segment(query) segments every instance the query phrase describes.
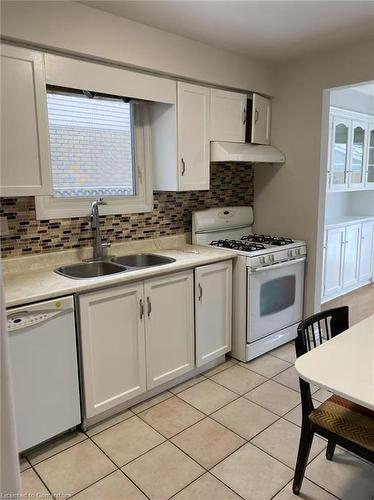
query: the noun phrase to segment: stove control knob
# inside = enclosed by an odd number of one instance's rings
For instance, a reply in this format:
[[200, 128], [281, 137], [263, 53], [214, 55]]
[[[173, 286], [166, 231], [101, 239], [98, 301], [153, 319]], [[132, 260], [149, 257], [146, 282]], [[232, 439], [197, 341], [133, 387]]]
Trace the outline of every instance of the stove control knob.
[[295, 252], [296, 252], [296, 255], [300, 256], [300, 248], [297, 248]]
[[288, 251], [288, 255], [289, 257], [293, 257], [293, 250], [291, 249], [289, 250]]
[[274, 254], [273, 256], [272, 254], [268, 256], [269, 263], [270, 262], [272, 262], [273, 264], [274, 260]]
[[259, 260], [260, 264], [265, 264], [265, 257], [260, 257]]

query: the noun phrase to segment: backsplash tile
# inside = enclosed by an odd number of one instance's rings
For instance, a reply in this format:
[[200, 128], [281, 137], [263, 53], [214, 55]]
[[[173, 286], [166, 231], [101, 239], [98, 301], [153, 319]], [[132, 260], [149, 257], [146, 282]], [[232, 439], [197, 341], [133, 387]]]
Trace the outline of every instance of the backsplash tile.
[[[103, 238], [112, 242], [129, 239], [141, 239], [180, 234], [191, 231], [191, 215], [193, 210], [213, 207], [228, 206], [253, 205], [253, 168], [247, 164], [211, 164], [210, 191], [177, 192], [154, 192], [154, 210], [150, 213], [100, 216], [100, 221]], [[42, 253], [92, 245], [92, 235], [88, 217], [80, 217], [37, 221], [35, 215], [34, 197], [20, 197], [18, 198], [0, 198], [0, 217], [7, 217], [9, 234], [1, 237], [1, 254], [3, 258], [38, 253]]]

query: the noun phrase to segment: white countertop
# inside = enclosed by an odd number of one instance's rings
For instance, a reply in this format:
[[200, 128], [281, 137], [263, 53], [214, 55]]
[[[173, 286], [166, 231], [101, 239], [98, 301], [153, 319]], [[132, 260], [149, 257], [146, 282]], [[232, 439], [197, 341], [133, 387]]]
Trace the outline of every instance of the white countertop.
[[338, 216], [327, 218], [325, 221], [325, 228], [327, 228], [354, 223], [359, 223], [364, 222], [368, 220], [374, 220], [374, 215], [370, 215], [366, 216]]
[[235, 258], [236, 254], [228, 250], [186, 244], [184, 235], [180, 236], [114, 244], [111, 249], [111, 256], [145, 252], [149, 252], [167, 256], [176, 259], [174, 263], [126, 272], [103, 277], [84, 279], [71, 279], [55, 273], [54, 269], [61, 266], [78, 262], [92, 254], [92, 249], [70, 250], [41, 255], [16, 258], [3, 260], [3, 276], [6, 307], [13, 307], [60, 296], [112, 286], [145, 279], [159, 275], [171, 273], [198, 266], [229, 259]]
[[327, 389], [336, 394], [363, 406], [374, 410], [374, 314], [335, 337], [310, 351], [296, 360], [295, 367], [301, 378], [309, 382]]

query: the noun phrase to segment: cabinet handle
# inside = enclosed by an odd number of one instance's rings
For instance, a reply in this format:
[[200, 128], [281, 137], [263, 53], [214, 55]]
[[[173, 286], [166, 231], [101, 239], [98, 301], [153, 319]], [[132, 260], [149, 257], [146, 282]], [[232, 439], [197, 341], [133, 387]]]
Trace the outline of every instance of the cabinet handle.
[[141, 298], [139, 302], [140, 310], [140, 319], [142, 319], [144, 315], [144, 306], [143, 301]]
[[259, 118], [259, 113], [256, 107], [255, 110], [255, 122], [256, 124]]
[[184, 158], [181, 158], [182, 168], [181, 176], [182, 174], [182, 177], [185, 173], [186, 168], [186, 164]]
[[201, 303], [202, 299], [203, 293], [201, 284], [199, 282], [198, 286], [199, 290], [199, 295], [198, 299]]
[[243, 108], [243, 125], [247, 124], [246, 123], [246, 108]]
[[149, 298], [148, 296], [147, 299], [147, 314], [149, 318], [151, 313], [152, 308], [150, 299]]

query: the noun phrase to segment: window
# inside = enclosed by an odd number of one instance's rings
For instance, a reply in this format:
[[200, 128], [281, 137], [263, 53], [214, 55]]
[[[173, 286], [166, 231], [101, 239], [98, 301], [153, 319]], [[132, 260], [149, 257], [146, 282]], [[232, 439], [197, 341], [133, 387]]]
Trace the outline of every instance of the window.
[[114, 213], [143, 212], [152, 210], [152, 192], [150, 183], [148, 150], [147, 105], [143, 103], [133, 103], [123, 98], [99, 95], [89, 92], [54, 90], [47, 93], [50, 155], [53, 183], [53, 196], [37, 197], [37, 213], [40, 218], [86, 215], [92, 199], [104, 198], [107, 204], [100, 212], [105, 213]]

